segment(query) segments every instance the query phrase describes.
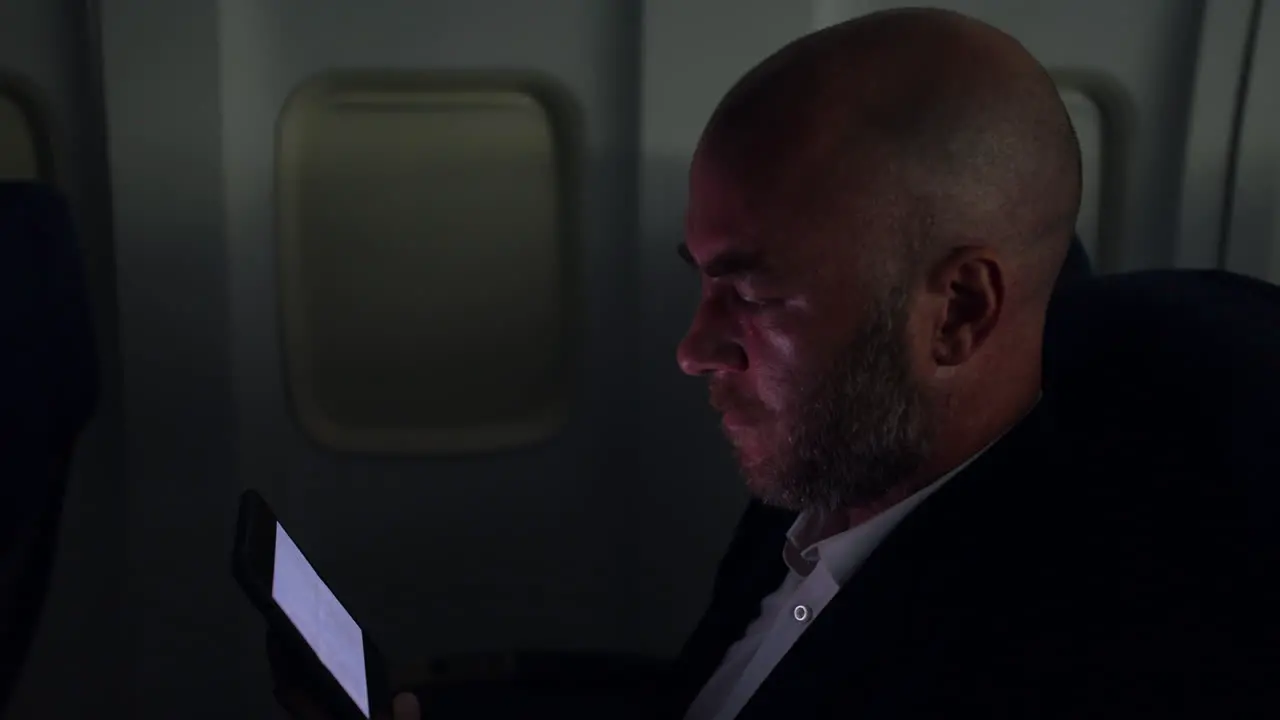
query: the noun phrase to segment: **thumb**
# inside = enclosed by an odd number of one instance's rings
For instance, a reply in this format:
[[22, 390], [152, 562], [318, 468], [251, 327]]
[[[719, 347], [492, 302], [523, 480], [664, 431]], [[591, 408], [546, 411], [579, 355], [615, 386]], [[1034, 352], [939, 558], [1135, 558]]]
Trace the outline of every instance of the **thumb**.
[[410, 692], [405, 692], [396, 696], [393, 700], [393, 720], [421, 720], [421, 709], [416, 695]]

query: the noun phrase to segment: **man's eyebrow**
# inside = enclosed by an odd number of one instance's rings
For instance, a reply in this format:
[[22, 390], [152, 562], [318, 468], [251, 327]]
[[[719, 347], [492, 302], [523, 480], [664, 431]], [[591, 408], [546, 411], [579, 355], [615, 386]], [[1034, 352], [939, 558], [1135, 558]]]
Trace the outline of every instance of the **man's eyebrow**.
[[[700, 269], [708, 277], [716, 278], [730, 276], [739, 276], [761, 271], [763, 267], [762, 260], [758, 253], [738, 251], [728, 251], [716, 256]], [[687, 264], [696, 269], [700, 268], [685, 243], [680, 243], [677, 248], [677, 253]]]

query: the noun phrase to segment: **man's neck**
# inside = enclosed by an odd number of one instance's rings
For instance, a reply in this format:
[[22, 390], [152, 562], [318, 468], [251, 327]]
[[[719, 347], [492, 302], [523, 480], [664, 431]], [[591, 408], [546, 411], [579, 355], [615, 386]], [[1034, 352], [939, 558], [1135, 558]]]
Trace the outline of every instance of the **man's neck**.
[[953, 442], [950, 446], [932, 454], [931, 458], [916, 473], [874, 501], [861, 506], [844, 510], [845, 519], [840, 523], [847, 530], [873, 518], [933, 484], [954, 474], [976, 458], [1001, 439], [1024, 419], [1038, 404], [1042, 394], [1038, 393], [1020, 409], [1014, 420], [995, 425], [995, 429], [981, 428], [970, 428], [970, 432], [962, 434], [959, 442]]

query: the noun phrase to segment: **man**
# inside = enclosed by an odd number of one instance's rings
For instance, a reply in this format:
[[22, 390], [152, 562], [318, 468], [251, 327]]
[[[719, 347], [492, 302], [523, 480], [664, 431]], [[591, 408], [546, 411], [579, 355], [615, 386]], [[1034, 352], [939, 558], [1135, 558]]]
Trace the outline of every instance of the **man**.
[[[753, 620], [714, 605], [684, 655], [691, 678], [706, 678], [687, 712], [690, 719], [733, 718], [746, 706], [770, 717], [823, 706], [809, 690], [819, 677], [844, 686], [846, 671], [808, 666], [834, 660], [809, 633], [836, 632], [862, 624], [850, 650], [869, 664], [854, 675], [886, 671], [885, 658], [869, 654], [874, 643], [911, 643], [911, 638], [875, 638], [873, 625], [843, 617], [873, 609], [830, 605], [846, 597], [860, 606], [886, 595], [869, 586], [856, 602], [853, 575], [897, 524], [952, 480], [955, 493], [975, 493], [1025, 459], [1023, 483], [1033, 483], [1045, 459], [1027, 451], [1043, 443], [1038, 420], [1028, 419], [997, 449], [990, 448], [1032, 411], [1040, 398], [1041, 342], [1049, 296], [1072, 237], [1081, 189], [1079, 146], [1052, 79], [1014, 39], [971, 19], [940, 11], [902, 10], [875, 14], [804, 37], [765, 61], [736, 85], [713, 115], [692, 163], [685, 255], [703, 274], [702, 302], [678, 355], [685, 372], [705, 376], [752, 493], [768, 506], [800, 513], [794, 522], [765, 535], [786, 560], [764, 584], [772, 587]], [[938, 685], [917, 676], [883, 710], [908, 714], [917, 693]], [[868, 584], [908, 570], [882, 564]], [[984, 507], [969, 523], [988, 523], [985, 515], [1019, 510]], [[949, 593], [943, 577], [919, 576], [940, 583], [918, 592]], [[955, 543], [937, 527], [923, 543]], [[803, 691], [811, 697], [800, 707], [779, 698]], [[1001, 458], [964, 472], [986, 450]], [[899, 545], [883, 561], [894, 563], [909, 548]], [[925, 598], [901, 592], [899, 600], [927, 604]], [[863, 717], [867, 708], [854, 703], [846, 708]], [[717, 659], [730, 635], [741, 635]], [[945, 621], [934, 611], [920, 621]], [[741, 572], [721, 579], [741, 583]]]
[[693, 158], [684, 255], [702, 274], [702, 301], [678, 355], [683, 370], [704, 377], [754, 497], [720, 569], [709, 609], [679, 658], [687, 720], [914, 717], [1226, 715], [1256, 687], [1241, 638], [1265, 636], [1243, 622], [1247, 556], [1260, 551], [1241, 545], [1215, 508], [1196, 507], [1182, 481], [1212, 485], [1137, 427], [1120, 444], [1054, 412], [1056, 398], [1040, 389], [1047, 305], [1070, 244], [1081, 195], [1080, 151], [1052, 77], [1012, 38], [970, 18], [935, 10], [897, 10], [870, 15], [807, 36], [778, 52], [744, 77], [716, 109]]
[[1186, 691], [1218, 649], [1206, 628], [1184, 628], [1186, 616], [1154, 607], [1183, 589], [1165, 561], [1177, 543], [1143, 542], [1140, 532], [1165, 528], [1142, 513], [1148, 504], [1072, 453], [1078, 440], [1054, 427], [1053, 398], [1041, 393], [1042, 340], [1048, 302], [1072, 235], [1081, 194], [1080, 152], [1070, 121], [1050, 76], [1013, 38], [962, 15], [932, 10], [897, 10], [870, 15], [805, 36], [764, 61], [735, 86], [714, 112], [693, 158], [684, 257], [701, 274], [702, 299], [677, 355], [684, 372], [705, 377], [754, 500], [719, 570], [710, 607], [678, 660], [672, 705], [688, 720], [776, 718], [1158, 713], [1152, 702], [1210, 698]]

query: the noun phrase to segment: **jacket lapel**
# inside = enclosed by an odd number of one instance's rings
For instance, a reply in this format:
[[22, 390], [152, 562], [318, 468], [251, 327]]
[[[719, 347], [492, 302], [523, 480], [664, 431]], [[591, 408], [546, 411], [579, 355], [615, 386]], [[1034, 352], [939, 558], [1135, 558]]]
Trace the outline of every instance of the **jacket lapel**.
[[753, 500], [740, 520], [732, 541], [718, 569], [709, 606], [676, 661], [676, 695], [673, 704], [679, 717], [716, 670], [730, 646], [742, 637], [750, 623], [758, 616], [762, 599], [779, 587], [788, 571], [781, 556], [786, 533], [797, 514], [770, 507]]

